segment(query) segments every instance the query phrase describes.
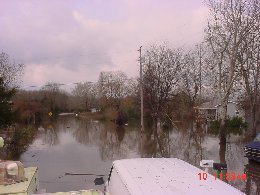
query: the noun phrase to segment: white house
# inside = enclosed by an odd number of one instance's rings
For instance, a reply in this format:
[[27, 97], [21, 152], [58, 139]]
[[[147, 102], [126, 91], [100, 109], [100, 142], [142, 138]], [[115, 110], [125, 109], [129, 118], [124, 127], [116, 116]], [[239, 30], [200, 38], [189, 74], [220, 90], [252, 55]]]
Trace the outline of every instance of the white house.
[[[198, 110], [198, 114], [200, 118], [202, 118], [212, 120], [217, 120], [219, 117], [219, 110], [220, 104], [216, 101], [209, 101], [211, 102], [206, 102], [201, 105], [198, 107], [195, 108]], [[227, 110], [227, 116], [228, 118], [232, 118], [236, 116], [241, 117], [244, 119], [245, 119], [245, 115], [244, 111], [240, 109], [238, 103], [233, 101], [228, 101]]]

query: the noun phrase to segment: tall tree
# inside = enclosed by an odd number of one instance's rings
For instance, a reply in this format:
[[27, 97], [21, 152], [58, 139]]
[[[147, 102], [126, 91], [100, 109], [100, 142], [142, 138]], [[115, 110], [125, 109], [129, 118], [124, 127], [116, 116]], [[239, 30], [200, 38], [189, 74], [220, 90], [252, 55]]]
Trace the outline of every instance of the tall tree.
[[206, 31], [206, 42], [208, 43], [209, 57], [208, 63], [212, 65], [212, 69], [216, 74], [217, 95], [220, 102], [219, 116], [220, 122], [220, 137], [226, 138], [226, 131], [224, 127], [227, 114], [227, 108], [228, 100], [232, 90], [234, 83], [238, 78], [240, 74], [238, 56], [241, 49], [243, 49], [243, 40], [249, 40], [252, 29], [255, 27], [255, 16], [253, 13], [255, 9], [253, 5], [257, 0], [208, 0], [208, 5], [210, 12], [210, 17]]
[[241, 65], [241, 72], [246, 93], [246, 97], [249, 101], [250, 119], [251, 119], [250, 124], [251, 135], [254, 136], [256, 135], [256, 128], [260, 113], [260, 27], [259, 29], [260, 23], [260, 1], [253, 1], [252, 5], [253, 9], [251, 14], [254, 19], [252, 28], [250, 29], [249, 39], [245, 39], [241, 42], [243, 46], [239, 53], [238, 58]]
[[88, 110], [92, 107], [94, 107], [96, 106], [97, 94], [96, 83], [88, 82], [83, 82], [85, 83], [80, 83], [75, 86], [75, 87], [72, 91], [72, 93], [76, 99], [76, 103], [82, 108], [86, 107], [87, 111]]
[[202, 97], [202, 92], [205, 80], [204, 78], [206, 77], [208, 69], [206, 67], [204, 61], [205, 49], [202, 44], [196, 46], [193, 50], [187, 52], [184, 56], [184, 58], [182, 63], [181, 78], [181, 84], [182, 82], [181, 90], [187, 94], [188, 100], [188, 104], [190, 111], [192, 111], [197, 99]]
[[7, 54], [3, 52], [1, 53], [0, 54], [0, 76], [3, 80], [3, 85], [7, 87], [18, 87], [20, 80], [21, 82], [20, 78], [23, 72], [24, 66], [24, 64], [18, 64], [14, 62], [12, 62], [8, 54]]
[[120, 100], [121, 99], [127, 95], [126, 84], [127, 78], [126, 74], [120, 71], [111, 71], [107, 72], [102, 72], [100, 73], [98, 82], [99, 94], [100, 98], [104, 98], [107, 103], [110, 102], [110, 104], [118, 104]]
[[6, 88], [4, 83], [3, 78], [0, 77], [0, 128], [3, 127], [10, 125], [14, 122], [14, 113], [11, 108], [11, 99], [13, 96], [15, 92], [15, 90], [14, 89], [10, 89]]
[[171, 98], [177, 86], [180, 76], [180, 72], [182, 56], [182, 52], [179, 50], [173, 50], [169, 48], [165, 45], [154, 45], [147, 49], [144, 55], [144, 68], [143, 85], [145, 105], [145, 109], [149, 112], [153, 119], [155, 127], [155, 133], [157, 133], [157, 125], [158, 119], [162, 118], [162, 114], [165, 109], [167, 104]]
[[63, 92], [60, 88], [60, 84], [52, 82], [48, 82], [44, 87], [42, 87], [41, 91], [43, 95], [43, 99], [41, 100], [45, 107], [49, 109], [49, 111], [54, 112], [66, 111], [67, 109], [67, 104], [68, 96], [64, 90]]
[[15, 93], [15, 88], [17, 88], [20, 80], [20, 76], [22, 75], [24, 66], [23, 64], [16, 64], [15, 62], [11, 62], [11, 59], [10, 59], [8, 54], [2, 52], [1, 54], [0, 52], [0, 127], [8, 126], [14, 122], [14, 112], [12, 111], [11, 104], [11, 99]]

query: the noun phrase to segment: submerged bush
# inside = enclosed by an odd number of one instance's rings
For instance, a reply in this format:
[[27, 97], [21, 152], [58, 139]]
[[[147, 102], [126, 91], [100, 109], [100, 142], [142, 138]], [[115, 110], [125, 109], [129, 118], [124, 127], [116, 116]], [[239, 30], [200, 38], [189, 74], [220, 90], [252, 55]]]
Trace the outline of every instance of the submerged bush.
[[[242, 134], [243, 132], [243, 130], [245, 130], [247, 126], [247, 123], [243, 121], [243, 118], [237, 116], [230, 119], [226, 119], [225, 122], [225, 126], [227, 130], [227, 134], [233, 133], [234, 134]], [[219, 133], [220, 123], [218, 120], [212, 120], [214, 121], [210, 121], [209, 128], [210, 129], [209, 132], [216, 135]]]
[[19, 128], [15, 129], [15, 131], [10, 144], [8, 148], [7, 149], [7, 158], [12, 160], [19, 159], [19, 155], [26, 150], [27, 146], [32, 142], [35, 132], [35, 129], [32, 127], [34, 126], [26, 126], [28, 127]]
[[247, 125], [246, 124], [241, 117], [234, 117], [231, 119], [227, 119], [225, 122], [226, 127], [234, 129], [237, 128], [246, 128]]

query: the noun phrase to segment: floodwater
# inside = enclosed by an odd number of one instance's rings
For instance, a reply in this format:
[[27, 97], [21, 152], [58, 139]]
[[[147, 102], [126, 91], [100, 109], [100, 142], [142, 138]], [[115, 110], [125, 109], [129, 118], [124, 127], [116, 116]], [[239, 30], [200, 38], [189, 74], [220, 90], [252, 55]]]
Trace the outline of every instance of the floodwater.
[[[145, 157], [165, 157], [178, 158], [190, 163], [197, 167], [201, 159], [213, 160], [217, 162], [227, 163], [228, 172], [233, 172], [237, 175], [242, 175], [246, 169], [251, 171], [256, 175], [260, 176], [260, 165], [256, 163], [248, 163], [248, 161], [244, 156], [243, 148], [246, 143], [243, 136], [228, 135], [227, 144], [221, 144], [218, 137], [207, 133], [206, 129], [192, 125], [185, 125], [181, 128], [174, 128], [170, 131], [160, 131], [158, 140], [148, 133], [141, 135], [140, 130], [137, 125], [132, 124], [122, 127], [117, 127], [111, 122], [101, 122], [90, 119], [86, 119], [66, 115], [59, 116], [57, 120], [45, 123], [39, 126], [37, 135], [34, 139], [32, 143], [21, 156], [20, 159], [26, 166], [36, 166], [39, 168], [40, 188], [45, 189], [50, 192], [80, 190], [93, 188], [103, 190], [104, 185], [95, 185], [94, 180], [97, 178], [103, 177], [106, 181], [113, 161], [119, 159]], [[248, 177], [247, 180], [235, 179], [227, 182], [236, 188], [248, 194], [255, 194], [259, 193], [260, 187], [260, 182], [259, 177]]]

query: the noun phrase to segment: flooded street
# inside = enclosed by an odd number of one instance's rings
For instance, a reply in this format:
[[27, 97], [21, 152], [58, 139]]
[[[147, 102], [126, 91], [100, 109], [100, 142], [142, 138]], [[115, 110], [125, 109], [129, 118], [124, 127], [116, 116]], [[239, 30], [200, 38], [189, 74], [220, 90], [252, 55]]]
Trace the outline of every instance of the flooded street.
[[[36, 166], [39, 168], [40, 186], [50, 192], [76, 190], [94, 188], [103, 190], [103, 185], [95, 186], [94, 179], [103, 177], [106, 181], [113, 161], [119, 159], [145, 157], [168, 157], [181, 159], [199, 168], [199, 161], [203, 159], [213, 160], [217, 162], [227, 163], [228, 171], [243, 175], [245, 168], [252, 170], [259, 175], [259, 164], [248, 164], [248, 160], [244, 156], [243, 148], [246, 143], [241, 136], [230, 135], [227, 140], [227, 144], [220, 144], [218, 136], [207, 134], [205, 128], [190, 126], [161, 132], [158, 140], [148, 133], [141, 136], [140, 131], [137, 125], [132, 124], [122, 127], [117, 127], [111, 122], [101, 122], [90, 119], [82, 119], [71, 116], [59, 116], [57, 120], [43, 124], [39, 127], [37, 135], [32, 143], [25, 152], [21, 155], [20, 160], [27, 166]], [[260, 188], [259, 178], [249, 178], [245, 181], [236, 179], [228, 182], [238, 189], [249, 194], [256, 194], [257, 188]]]

